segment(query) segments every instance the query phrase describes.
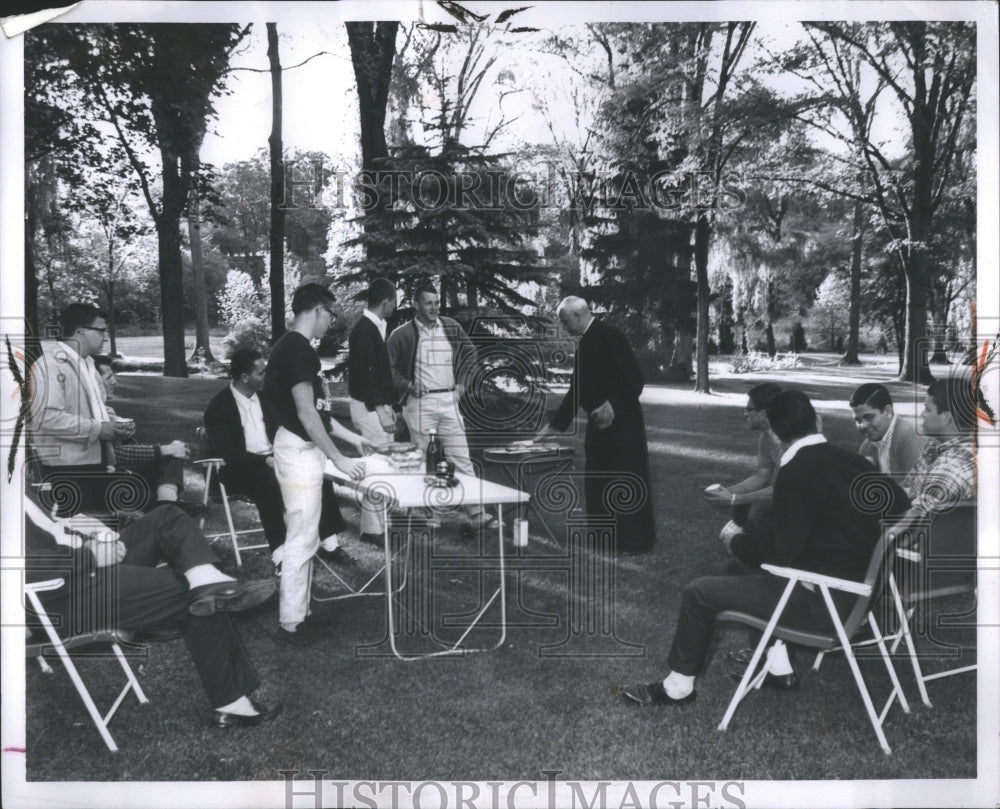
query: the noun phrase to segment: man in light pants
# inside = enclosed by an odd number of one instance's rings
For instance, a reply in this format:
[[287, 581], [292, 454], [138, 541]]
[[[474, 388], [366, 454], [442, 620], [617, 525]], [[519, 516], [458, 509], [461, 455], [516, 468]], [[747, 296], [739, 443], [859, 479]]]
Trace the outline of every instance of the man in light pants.
[[[394, 403], [396, 399], [386, 341], [387, 320], [396, 309], [397, 289], [387, 278], [376, 278], [369, 285], [367, 296], [367, 307], [351, 331], [349, 339], [348, 378], [349, 407], [352, 424], [374, 447], [381, 447], [391, 442], [394, 435], [395, 421]], [[381, 512], [364, 501], [361, 505], [361, 540], [381, 546], [384, 526]]]
[[[459, 410], [459, 401], [473, 372], [476, 359], [475, 347], [460, 324], [451, 318], [440, 316], [440, 297], [432, 285], [419, 285], [413, 291], [414, 319], [396, 328], [390, 336], [387, 345], [395, 388], [401, 404], [403, 416], [412, 438], [422, 450], [426, 450], [432, 429], [437, 432], [447, 459], [453, 462], [457, 471], [472, 476], [476, 476], [469, 452], [464, 422]], [[485, 527], [495, 525], [495, 519], [476, 502], [468, 507], [470, 515]]]
[[329, 415], [320, 374], [320, 360], [310, 341], [322, 336], [333, 322], [333, 294], [320, 284], [309, 283], [297, 288], [292, 299], [293, 322], [290, 330], [278, 340], [270, 354], [261, 398], [267, 425], [273, 444], [275, 473], [281, 489], [287, 529], [280, 587], [278, 638], [292, 645], [305, 646], [319, 640], [302, 626], [307, 614], [312, 560], [320, 546], [319, 529], [326, 458], [355, 480], [364, 477], [364, 463], [346, 458], [337, 448], [328, 432], [353, 446], [363, 455], [370, 442], [343, 427]]

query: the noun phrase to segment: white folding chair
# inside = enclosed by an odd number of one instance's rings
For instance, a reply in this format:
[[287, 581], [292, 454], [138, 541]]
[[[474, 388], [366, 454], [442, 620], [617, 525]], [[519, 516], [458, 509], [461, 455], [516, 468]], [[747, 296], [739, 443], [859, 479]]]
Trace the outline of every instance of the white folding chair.
[[[875, 547], [864, 581], [856, 582], [796, 569], [764, 564], [762, 569], [788, 580], [783, 593], [770, 618], [766, 619], [746, 613], [728, 610], [718, 614], [717, 620], [743, 624], [764, 632], [720, 724], [718, 730], [726, 730], [737, 707], [751, 690], [759, 689], [767, 672], [766, 664], [758, 673], [757, 667], [772, 637], [780, 640], [826, 651], [838, 649], [843, 651], [855, 680], [867, 714], [883, 751], [888, 754], [891, 750], [883, 730], [884, 721], [892, 705], [898, 700], [904, 712], [909, 713], [909, 709], [874, 612], [880, 606], [885, 576], [883, 568], [892, 557], [893, 541], [884, 534]], [[852, 648], [852, 639], [866, 622], [870, 628], [892, 683], [891, 693], [879, 712], [876, 709]], [[822, 596], [832, 623], [830, 630], [807, 630], [780, 624], [782, 614], [794, 588], [799, 585], [817, 588]], [[858, 597], [846, 620], [842, 621], [837, 611], [831, 593], [832, 589], [853, 594]]]
[[[976, 500], [959, 502], [954, 508], [936, 515], [925, 530], [913, 529], [896, 552], [899, 563], [889, 576], [889, 586], [900, 628], [899, 634], [906, 647], [922, 701], [928, 707], [932, 706], [926, 687], [928, 681], [977, 670], [976, 662], [927, 674], [919, 659], [962, 657], [963, 647], [946, 644], [932, 631], [948, 626], [948, 617], [958, 619], [959, 615], [939, 616], [936, 622], [931, 622], [930, 603], [934, 600], [962, 595], [973, 595], [973, 613], [977, 588], [977, 519]], [[914, 634], [928, 638], [937, 645], [936, 651], [919, 654], [914, 641]], [[894, 652], [901, 641], [897, 639], [892, 647]]]
[[[44, 629], [48, 642], [26, 643], [26, 657], [36, 657], [43, 672], [47, 674], [54, 672], [45, 659], [45, 654], [54, 651], [58, 654], [99, 733], [110, 751], [115, 752], [118, 748], [108, 728], [112, 719], [129, 692], [133, 692], [140, 704], [147, 704], [149, 700], [144, 693], [120, 645], [121, 639], [115, 630], [101, 630], [64, 638], [60, 637], [42, 603], [39, 593], [56, 590], [64, 586], [65, 581], [62, 577], [25, 584], [25, 592], [32, 610]], [[126, 676], [126, 682], [108, 711], [102, 716], [69, 653], [71, 649], [96, 643], [109, 644]]]
[[[192, 463], [202, 467], [205, 477], [203, 504], [208, 507], [210, 499], [222, 503], [228, 531], [204, 535], [210, 540], [228, 536], [231, 542], [237, 566], [241, 570], [243, 566], [241, 552], [269, 548], [268, 542], [240, 545], [239, 537], [259, 533], [263, 536], [263, 527], [236, 530], [230, 502], [238, 502], [254, 505], [252, 499], [239, 493], [230, 495], [221, 479], [220, 472], [226, 461], [220, 457], [204, 457]], [[200, 427], [195, 431], [203, 455], [210, 456], [213, 451], [204, 428]], [[216, 497], [212, 495], [212, 485], [217, 485], [219, 493]], [[203, 515], [198, 526], [204, 528], [205, 517]]]

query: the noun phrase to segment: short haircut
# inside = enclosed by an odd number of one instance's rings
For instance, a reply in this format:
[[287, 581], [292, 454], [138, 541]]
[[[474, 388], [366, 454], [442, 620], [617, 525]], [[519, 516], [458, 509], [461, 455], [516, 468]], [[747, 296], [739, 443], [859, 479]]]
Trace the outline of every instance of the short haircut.
[[327, 288], [318, 283], [312, 282], [298, 287], [293, 294], [291, 307], [294, 316], [318, 306], [333, 303], [336, 299], [332, 292]]
[[94, 304], [76, 302], [70, 304], [62, 310], [60, 317], [62, 329], [62, 338], [66, 339], [75, 333], [80, 327], [88, 327], [98, 318], [107, 318], [106, 313]]
[[97, 368], [99, 372], [102, 367], [106, 367], [113, 371], [113, 363], [111, 358], [106, 355], [92, 355], [92, 359], [96, 368]]
[[370, 283], [367, 293], [367, 305], [369, 309], [379, 305], [384, 301], [392, 299], [394, 302], [396, 298], [396, 287], [391, 281], [385, 278], [376, 278]]
[[230, 376], [233, 380], [237, 380], [244, 374], [252, 371], [257, 360], [261, 359], [262, 356], [260, 352], [251, 348], [241, 348], [233, 352], [230, 358]]
[[932, 399], [939, 413], [950, 412], [958, 430], [964, 433], [970, 433], [974, 431], [976, 423], [977, 399], [972, 380], [967, 377], [948, 377], [937, 380], [930, 384], [927, 390], [927, 396]]
[[866, 383], [859, 386], [852, 395], [849, 403], [849, 407], [866, 406], [880, 410], [884, 410], [887, 406], [893, 405], [892, 399], [888, 390], [884, 385], [877, 383]]
[[773, 397], [766, 407], [766, 413], [771, 430], [785, 444], [816, 432], [816, 413], [808, 397], [799, 390], [785, 390]]
[[778, 394], [782, 392], [781, 386], [773, 382], [765, 382], [752, 387], [748, 392], [748, 397], [753, 407], [759, 411], [764, 410], [770, 401]]
[[419, 299], [420, 294], [428, 294], [437, 295], [439, 294], [436, 288], [431, 283], [419, 283], [414, 289], [412, 298], [414, 303]]

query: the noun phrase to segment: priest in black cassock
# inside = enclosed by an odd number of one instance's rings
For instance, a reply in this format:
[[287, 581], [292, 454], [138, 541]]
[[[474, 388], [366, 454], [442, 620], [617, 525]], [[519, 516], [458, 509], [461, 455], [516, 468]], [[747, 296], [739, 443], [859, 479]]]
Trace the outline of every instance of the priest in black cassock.
[[653, 547], [655, 537], [646, 434], [639, 398], [645, 381], [635, 356], [623, 333], [595, 318], [585, 300], [572, 296], [564, 299], [557, 308], [558, 317], [568, 333], [579, 338], [570, 388], [550, 423], [535, 438], [540, 438], [554, 431], [564, 432], [573, 421], [576, 409], [581, 406], [588, 414], [585, 442], [586, 463], [585, 492], [587, 516], [591, 519], [614, 517], [616, 551], [629, 554], [644, 553]]

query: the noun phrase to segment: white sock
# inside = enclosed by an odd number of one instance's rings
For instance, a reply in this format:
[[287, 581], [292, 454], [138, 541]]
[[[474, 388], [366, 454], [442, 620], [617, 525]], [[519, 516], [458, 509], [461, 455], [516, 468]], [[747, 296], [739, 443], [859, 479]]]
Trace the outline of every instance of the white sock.
[[669, 697], [673, 699], [682, 699], [686, 697], [693, 691], [694, 687], [695, 677], [672, 671], [663, 681], [663, 687]]
[[227, 705], [215, 709], [220, 712], [241, 715], [252, 716], [258, 713], [250, 701], [249, 696], [245, 695], [240, 697], [235, 701]]
[[334, 534], [327, 537], [321, 541], [321, 545], [326, 552], [334, 552], [340, 545], [338, 534]]
[[210, 564], [205, 564], [197, 565], [184, 572], [190, 588], [227, 581], [234, 581], [233, 577], [226, 575]]
[[286, 631], [291, 632], [296, 632], [300, 622], [293, 622], [289, 623], [285, 622], [280, 622], [280, 627]]
[[774, 645], [768, 650], [767, 657], [767, 666], [769, 673], [779, 676], [782, 676], [794, 673], [787, 653], [787, 649], [783, 642], [777, 640]]
[[162, 501], [177, 502], [179, 493], [177, 486], [174, 484], [160, 484], [157, 488], [157, 497], [158, 501]]

